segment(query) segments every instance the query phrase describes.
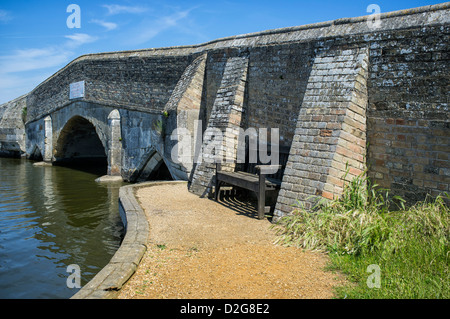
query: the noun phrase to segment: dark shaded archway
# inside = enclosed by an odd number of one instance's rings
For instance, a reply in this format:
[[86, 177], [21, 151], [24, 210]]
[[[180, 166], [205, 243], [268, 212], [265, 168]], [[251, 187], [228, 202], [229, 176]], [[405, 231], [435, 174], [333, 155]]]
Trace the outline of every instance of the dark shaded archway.
[[42, 161], [43, 159], [42, 153], [38, 146], [36, 144], [33, 148], [33, 151], [29, 154], [28, 158], [31, 160], [36, 161]]
[[162, 159], [159, 163], [159, 166], [154, 169], [149, 175], [146, 179], [146, 181], [168, 181], [173, 180], [173, 178], [167, 166]]
[[75, 116], [69, 120], [61, 131], [58, 140], [56, 144], [54, 156], [55, 158], [55, 164], [59, 165], [70, 166], [104, 175], [107, 170], [107, 157], [105, 149], [101, 141], [98, 136], [93, 124], [81, 116]]
[[163, 158], [157, 151], [153, 150], [145, 161], [141, 164], [140, 168], [136, 170], [130, 180], [134, 182], [153, 181], [174, 180], [174, 179], [170, 171]]

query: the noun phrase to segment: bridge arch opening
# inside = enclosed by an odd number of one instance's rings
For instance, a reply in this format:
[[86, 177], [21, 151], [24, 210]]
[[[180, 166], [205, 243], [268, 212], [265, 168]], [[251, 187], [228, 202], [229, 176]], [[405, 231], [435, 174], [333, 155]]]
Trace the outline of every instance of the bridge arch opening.
[[153, 170], [146, 178], [146, 181], [168, 181], [173, 180], [173, 178], [167, 166], [164, 161], [165, 160], [161, 160], [158, 167]]
[[86, 119], [80, 116], [74, 116], [69, 120], [61, 131], [56, 144], [54, 156], [55, 160], [55, 164], [60, 165], [75, 167], [79, 169], [88, 170], [102, 175], [106, 174], [108, 163], [105, 148], [99, 137], [93, 124]]
[[37, 161], [41, 161], [43, 160], [43, 156], [41, 151], [37, 145], [35, 145], [32, 150], [28, 157], [30, 160]]
[[142, 167], [139, 171], [136, 181], [140, 182], [147, 181], [159, 181], [174, 180], [162, 156], [155, 150], [148, 158], [145, 162]]

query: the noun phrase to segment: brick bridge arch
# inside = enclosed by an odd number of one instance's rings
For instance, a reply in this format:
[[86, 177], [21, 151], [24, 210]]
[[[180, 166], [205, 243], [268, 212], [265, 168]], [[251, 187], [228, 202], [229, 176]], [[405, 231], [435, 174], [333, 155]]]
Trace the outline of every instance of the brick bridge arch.
[[87, 119], [76, 114], [67, 121], [56, 137], [56, 142], [54, 143], [54, 147], [53, 157], [55, 162], [70, 162], [82, 160], [96, 160], [107, 163], [107, 142], [105, 139], [101, 140], [94, 124]]
[[31, 154], [36, 147], [40, 150], [44, 161], [49, 162], [67, 162], [84, 159], [92, 159], [104, 160], [108, 167], [108, 175], [121, 175], [122, 149], [122, 142], [120, 126], [120, 114], [118, 110], [110, 107], [97, 106], [94, 104], [82, 102], [76, 102], [57, 110], [46, 116], [32, 122], [27, 123], [26, 129], [29, 139], [27, 144], [27, 148]]
[[[105, 160], [108, 166], [106, 174], [112, 176], [121, 176], [123, 180], [132, 182], [148, 178], [157, 174], [156, 178], [171, 179], [179, 179], [176, 169], [170, 159], [170, 146], [166, 150], [163, 143], [170, 141], [169, 137], [155, 131], [155, 123], [162, 120], [161, 114], [153, 112], [142, 112], [84, 101], [75, 101], [37, 119], [26, 124], [27, 138], [27, 152], [29, 159], [34, 154], [40, 153], [44, 161], [54, 163], [70, 162], [74, 160], [93, 159]], [[156, 171], [160, 169], [165, 172], [162, 175]]]

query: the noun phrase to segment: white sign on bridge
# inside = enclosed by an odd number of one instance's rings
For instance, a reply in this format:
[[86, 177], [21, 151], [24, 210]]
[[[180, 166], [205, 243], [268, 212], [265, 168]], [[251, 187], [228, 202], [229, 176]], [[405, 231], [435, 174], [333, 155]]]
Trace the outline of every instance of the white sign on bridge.
[[79, 82], [71, 83], [70, 86], [70, 95], [69, 99], [73, 99], [80, 98], [84, 97], [85, 91], [85, 81], [81, 81]]

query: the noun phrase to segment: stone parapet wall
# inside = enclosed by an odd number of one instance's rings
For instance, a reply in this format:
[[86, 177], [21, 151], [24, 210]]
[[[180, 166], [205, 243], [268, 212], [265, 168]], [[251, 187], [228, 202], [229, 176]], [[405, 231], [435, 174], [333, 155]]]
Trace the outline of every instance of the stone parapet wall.
[[448, 22], [442, 26], [416, 28], [393, 33], [388, 37], [372, 36], [373, 40], [370, 44], [370, 57], [368, 89], [367, 140], [368, 145], [367, 158], [369, 177], [382, 187], [389, 188], [392, 194], [399, 195], [411, 203], [424, 199], [427, 194], [435, 196], [449, 191], [450, 179], [450, 168], [449, 151], [450, 139], [449, 84], [450, 76], [448, 71], [450, 58], [448, 48], [450, 28]]
[[381, 28], [374, 30], [369, 28], [366, 17], [348, 18], [302, 26], [272, 30], [214, 40], [203, 44], [188, 46], [105, 53], [84, 55], [76, 59], [41, 84], [29, 94], [28, 102], [30, 109], [28, 120], [32, 120], [56, 107], [60, 106], [68, 102], [68, 85], [73, 82], [86, 80], [86, 101], [98, 103], [111, 101], [128, 107], [145, 108], [155, 110], [161, 110], [169, 99], [171, 93], [185, 69], [192, 61], [196, 55], [211, 51], [235, 48], [242, 48], [266, 46], [281, 44], [313, 42], [317, 45], [326, 45], [335, 39], [353, 37], [360, 37], [362, 41], [371, 41], [385, 37], [386, 32], [411, 29], [420, 26], [444, 25], [449, 23], [448, 11], [450, 3], [442, 4], [389, 13], [381, 14]]
[[85, 96], [78, 100], [141, 111], [161, 113], [181, 75], [192, 60], [190, 56], [177, 57], [162, 56], [158, 57], [129, 57], [121, 59], [87, 59], [75, 61], [67, 66], [64, 72], [59, 72], [40, 85], [28, 95], [27, 102], [29, 109], [27, 120], [31, 121], [36, 119], [74, 101], [69, 99], [69, 87], [71, 83], [85, 81]]
[[[194, 122], [197, 118], [204, 128], [230, 129], [243, 128], [279, 128], [281, 146], [291, 147], [291, 160], [284, 179], [277, 211], [280, 216], [288, 212], [292, 201], [310, 195], [331, 198], [338, 195], [342, 189], [340, 178], [348, 161], [351, 176], [357, 175], [367, 166], [369, 176], [377, 183], [412, 201], [423, 198], [427, 194], [435, 195], [449, 190], [449, 102], [448, 87], [449, 83], [450, 3], [381, 14], [380, 28], [369, 28], [367, 17], [347, 18], [309, 25], [235, 36], [190, 46], [94, 54], [79, 57], [42, 83], [26, 97], [28, 126], [32, 126], [56, 110], [68, 109], [75, 101], [69, 99], [69, 83], [85, 80], [85, 96], [79, 101], [120, 111], [123, 154], [122, 177], [132, 180], [139, 175], [155, 151], [162, 157], [175, 179], [189, 179], [197, 194], [213, 188], [210, 180], [212, 165], [182, 165], [173, 162], [169, 155], [176, 143], [170, 140], [172, 128], [187, 128], [195, 135]], [[242, 68], [235, 67], [245, 57], [245, 80], [235, 84], [230, 76], [232, 70], [243, 76]], [[164, 134], [155, 134], [154, 123], [164, 119], [163, 111], [168, 112]], [[243, 107], [228, 109], [226, 97], [238, 98]]]

